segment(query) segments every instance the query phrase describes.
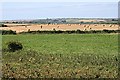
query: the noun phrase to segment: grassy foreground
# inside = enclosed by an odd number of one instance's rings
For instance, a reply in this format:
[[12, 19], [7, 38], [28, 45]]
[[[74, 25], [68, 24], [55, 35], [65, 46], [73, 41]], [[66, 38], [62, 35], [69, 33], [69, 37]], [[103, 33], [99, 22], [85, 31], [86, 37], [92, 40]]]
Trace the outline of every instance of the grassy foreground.
[[20, 34], [22, 35], [3, 35], [2, 39], [3, 49], [6, 49], [7, 47], [6, 43], [13, 40], [18, 41], [22, 43], [24, 47], [23, 50], [14, 52], [3, 51], [3, 77], [8, 78], [8, 77], [21, 78], [49, 78], [53, 77], [58, 78], [116, 78], [117, 76], [118, 64], [117, 66], [118, 60], [118, 35], [116, 34], [41, 34], [43, 35], [33, 34], [35, 35], [29, 34], [24, 35]]

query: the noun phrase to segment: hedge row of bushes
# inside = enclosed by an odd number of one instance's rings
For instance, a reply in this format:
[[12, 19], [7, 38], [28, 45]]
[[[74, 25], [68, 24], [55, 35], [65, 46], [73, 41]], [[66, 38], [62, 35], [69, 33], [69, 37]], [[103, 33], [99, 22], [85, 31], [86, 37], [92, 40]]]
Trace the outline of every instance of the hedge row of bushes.
[[0, 27], [7, 27], [7, 25], [1, 24], [0, 23]]
[[[34, 34], [71, 34], [75, 33], [76, 34], [80, 34], [93, 33], [120, 33], [120, 30], [97, 30], [85, 31], [77, 30], [73, 30], [69, 31], [71, 30], [65, 31], [60, 31], [62, 30], [55, 31], [57, 30], [49, 31], [41, 31], [37, 30], [39, 31], [34, 31], [22, 32], [18, 34], [25, 34], [29, 33]], [[16, 35], [17, 34], [16, 31], [8, 30], [1, 30], [0, 33], [3, 35], [9, 34], [13, 34]]]
[[17, 31], [7, 30], [2, 30], [0, 31], [2, 35], [10, 34], [14, 34], [15, 36], [16, 32]]
[[60, 33], [66, 34], [70, 34], [74, 33], [79, 34], [92, 33], [119, 33], [120, 31], [120, 30], [97, 30], [85, 31], [77, 30], [73, 30], [69, 31], [71, 30], [67, 31], [60, 31], [62, 30], [55, 31], [57, 30], [49, 31], [41, 31], [37, 30], [39, 31], [35, 31], [21, 32], [20, 34], [32, 33], [33, 34], [62, 34]]

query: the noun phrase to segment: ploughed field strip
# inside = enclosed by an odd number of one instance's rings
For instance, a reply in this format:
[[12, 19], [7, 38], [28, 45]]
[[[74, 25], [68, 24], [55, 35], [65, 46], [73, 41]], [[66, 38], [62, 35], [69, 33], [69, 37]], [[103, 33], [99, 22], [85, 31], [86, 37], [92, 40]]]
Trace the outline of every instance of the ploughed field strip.
[[[3, 50], [2, 57], [3, 55], [2, 61], [3, 59], [3, 69], [2, 67], [3, 73], [3, 77], [8, 78], [8, 77], [15, 78], [52, 78], [50, 77], [59, 78], [115, 78], [117, 77], [118, 63], [118, 35], [116, 34], [67, 34], [41, 34], [43, 35], [38, 34], [32, 35], [34, 34], [30, 34], [22, 35], [24, 34], [20, 34], [16, 35], [4, 35], [2, 36]], [[7, 49], [7, 45], [6, 43], [13, 40], [21, 42], [23, 46], [23, 49], [19, 51], [14, 52], [10, 52], [5, 49]]]
[[4, 24], [8, 26], [6, 27], [0, 27], [0, 30], [12, 30], [18, 32], [16, 33], [22, 32], [26, 32], [30, 30], [31, 31], [39, 31], [37, 30], [43, 31], [48, 30], [46, 31], [55, 30], [59, 30], [63, 31], [70, 30], [78, 30], [78, 29], [83, 31], [98, 30], [106, 30], [104, 29], [109, 30], [118, 30], [118, 25], [116, 24]]

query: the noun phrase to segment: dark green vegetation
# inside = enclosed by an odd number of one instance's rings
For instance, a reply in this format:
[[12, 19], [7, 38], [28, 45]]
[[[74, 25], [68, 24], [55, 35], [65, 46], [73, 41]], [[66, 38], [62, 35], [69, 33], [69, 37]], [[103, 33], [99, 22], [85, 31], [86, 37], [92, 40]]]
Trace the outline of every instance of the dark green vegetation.
[[0, 27], [7, 27], [7, 25], [1, 24], [0, 23]]
[[[30, 30], [27, 32], [21, 32], [18, 34], [30, 34], [28, 33], [33, 34], [87, 34], [96, 33], [94, 34], [98, 33], [99, 34], [100, 33], [102, 34], [105, 33], [103, 34], [108, 33], [119, 33], [120, 31], [120, 30], [105, 30], [107, 29], [101, 30], [94, 30], [86, 31], [82, 31], [78, 29], [79, 30], [68, 30], [66, 31], [56, 30], [55, 29], [51, 31], [39, 31], [41, 30], [35, 31], [30, 31]], [[0, 31], [1, 33], [2, 31], [2, 35], [12, 34], [16, 35], [17, 34], [16, 31], [8, 30], [4, 30]]]
[[22, 50], [23, 46], [22, 47], [22, 43], [15, 41], [12, 41], [8, 42], [7, 46], [8, 44], [8, 50], [12, 52], [14, 52], [18, 50]]
[[2, 31], [2, 35], [10, 34], [14, 34], [15, 36], [16, 32], [17, 31], [7, 30], [0, 30], [1, 33]]
[[[116, 78], [117, 76], [118, 64], [117, 66], [118, 60], [118, 35], [116, 34], [43, 34], [39, 35], [37, 34], [31, 35], [33, 34], [28, 34], [24, 35], [21, 34], [17, 35], [3, 35], [2, 39], [3, 39], [3, 77], [6, 78], [12, 77], [17, 78], [26, 78], [24, 77], [31, 78], [49, 78], [53, 77], [58, 78], [60, 77], [65, 78], [71, 77], [72, 78]], [[7, 42], [12, 41], [12, 40], [21, 42], [23, 46], [23, 49], [15, 52], [9, 52], [5, 50], [7, 47]]]
[[56, 32], [55, 28], [53, 31], [43, 31], [37, 30], [39, 31], [34, 31], [22, 32], [19, 34], [30, 34], [28, 33], [35, 34], [87, 34], [96, 33], [94, 34], [98, 33], [99, 35], [99, 33], [103, 34], [108, 33], [119, 33], [120, 31], [120, 30], [105, 30], [107, 29], [101, 30], [94, 30], [86, 31], [82, 31], [78, 29], [79, 30], [69, 30], [65, 31], [57, 30]]

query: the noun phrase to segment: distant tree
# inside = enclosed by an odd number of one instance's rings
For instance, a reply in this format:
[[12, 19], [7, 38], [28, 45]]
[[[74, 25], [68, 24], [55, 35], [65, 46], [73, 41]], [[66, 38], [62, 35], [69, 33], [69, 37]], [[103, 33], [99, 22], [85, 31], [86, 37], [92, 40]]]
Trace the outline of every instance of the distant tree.
[[52, 23], [48, 22], [48, 25]]
[[81, 21], [81, 25], [82, 24], [85, 22]]
[[65, 21], [61, 21], [64, 23], [66, 23], [66, 20], [63, 20]]
[[2, 24], [1, 27], [7, 27], [7, 25]]

